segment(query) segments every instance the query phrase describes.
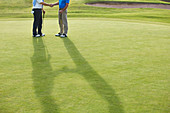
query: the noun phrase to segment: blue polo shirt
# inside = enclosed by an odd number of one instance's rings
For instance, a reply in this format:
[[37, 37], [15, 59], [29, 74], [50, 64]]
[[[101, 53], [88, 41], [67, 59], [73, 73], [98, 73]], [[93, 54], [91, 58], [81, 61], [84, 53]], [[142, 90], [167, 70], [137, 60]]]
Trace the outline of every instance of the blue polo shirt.
[[70, 2], [70, 0], [59, 0], [59, 8], [63, 8], [67, 5], [65, 4]]

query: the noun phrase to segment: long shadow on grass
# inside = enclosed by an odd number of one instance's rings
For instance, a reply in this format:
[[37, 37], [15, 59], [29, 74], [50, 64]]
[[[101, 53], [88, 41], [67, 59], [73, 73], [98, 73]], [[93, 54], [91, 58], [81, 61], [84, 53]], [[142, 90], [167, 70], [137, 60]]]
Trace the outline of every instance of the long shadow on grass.
[[46, 49], [43, 41], [42, 38], [33, 38], [34, 53], [32, 57], [31, 58], [33, 70], [32, 73], [33, 84], [35, 91], [35, 93], [40, 102], [42, 107], [43, 113], [58, 113], [58, 107], [54, 100], [54, 99], [51, 95], [54, 83], [53, 81], [56, 74], [56, 72], [54, 76], [54, 74], [50, 63], [50, 56], [47, 49]]
[[[96, 92], [104, 99], [108, 102], [109, 108], [109, 112], [112, 113], [123, 113], [124, 111], [120, 101], [118, 97], [115, 93], [114, 89], [108, 84], [107, 83], [90, 65], [86, 60], [81, 54], [78, 50], [74, 44], [70, 39], [66, 38], [64, 39], [63, 40], [64, 44], [69, 54], [76, 65], [76, 67], [78, 68], [74, 69], [67, 70], [69, 72], [78, 73], [84, 77]], [[66, 70], [64, 71], [66, 72]]]

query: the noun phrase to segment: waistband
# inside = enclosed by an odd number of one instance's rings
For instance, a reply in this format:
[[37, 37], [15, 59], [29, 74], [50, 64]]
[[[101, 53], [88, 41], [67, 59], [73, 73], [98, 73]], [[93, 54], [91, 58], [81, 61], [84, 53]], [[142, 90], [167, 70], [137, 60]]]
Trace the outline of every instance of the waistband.
[[31, 10], [43, 10], [40, 8], [34, 8]]

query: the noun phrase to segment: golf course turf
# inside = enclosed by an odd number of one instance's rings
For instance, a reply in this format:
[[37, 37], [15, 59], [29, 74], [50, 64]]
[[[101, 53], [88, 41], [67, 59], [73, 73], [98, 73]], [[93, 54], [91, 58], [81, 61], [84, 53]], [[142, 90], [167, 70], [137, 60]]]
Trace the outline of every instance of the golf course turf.
[[[53, 8], [43, 6], [46, 11], [42, 32], [47, 36], [38, 38], [33, 38], [32, 33], [33, 15], [31, 14], [32, 6], [32, 0], [0, 0], [0, 113], [170, 113], [169, 87], [170, 63], [170, 10], [153, 8], [125, 8], [121, 9], [115, 8], [95, 7], [86, 5], [86, 3], [106, 1], [147, 3], [160, 4], [170, 4], [169, 0], [72, 0], [68, 8], [68, 24], [69, 24], [68, 39], [53, 36], [58, 33], [59, 29], [57, 16], [58, 12], [58, 6]], [[57, 0], [44, 0], [48, 3], [55, 3]]]
[[44, 24], [44, 29], [45, 37], [37, 38], [33, 38], [31, 33], [32, 25], [32, 19], [27, 19], [17, 18], [16, 19], [0, 20], [0, 32], [1, 36], [0, 47], [1, 52], [0, 57], [0, 113], [168, 113], [169, 111], [169, 96], [169, 85], [168, 81], [170, 72], [169, 68], [170, 66], [169, 52], [170, 48], [169, 33], [170, 25], [157, 22], [136, 21], [123, 19], [95, 18], [69, 18], [69, 29], [68, 38], [63, 38], [55, 37], [54, 35], [59, 32], [57, 23], [57, 19], [45, 19]]

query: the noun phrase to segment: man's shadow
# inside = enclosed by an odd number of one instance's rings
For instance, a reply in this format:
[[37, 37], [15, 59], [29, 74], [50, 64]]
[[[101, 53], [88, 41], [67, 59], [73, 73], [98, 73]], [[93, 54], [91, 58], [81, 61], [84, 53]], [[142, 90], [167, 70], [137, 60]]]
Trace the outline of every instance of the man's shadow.
[[115, 93], [114, 89], [108, 84], [107, 83], [90, 65], [86, 60], [81, 54], [78, 50], [74, 44], [70, 39], [66, 38], [64, 38], [63, 41], [66, 48], [68, 52], [76, 66], [76, 69], [67, 69], [67, 72], [65, 69], [65, 72], [79, 73], [81, 75], [86, 79], [89, 84], [103, 99], [107, 101], [110, 113], [124, 113], [123, 107], [118, 97]]
[[33, 38], [33, 42], [34, 52], [33, 56], [31, 58], [32, 65], [33, 69], [32, 74], [33, 84], [35, 91], [36, 96], [39, 100], [41, 104], [43, 112], [44, 113], [58, 113], [59, 109], [59, 108], [55, 102], [55, 101], [51, 94], [54, 84], [54, 77], [55, 77], [57, 73], [54, 74], [50, 62], [50, 54], [48, 52], [47, 48], [46, 48], [42, 39], [43, 38]]
[[110, 113], [124, 113], [123, 108], [119, 99], [115, 92], [112, 88], [90, 65], [86, 60], [80, 53], [72, 41], [67, 38], [63, 39], [64, 44], [68, 52], [76, 66], [76, 68], [74, 69], [70, 69], [66, 67], [60, 70], [57, 70], [53, 71], [53, 70], [50, 63], [50, 55], [42, 39], [43, 38], [33, 38], [34, 53], [31, 59], [33, 69], [32, 74], [33, 84], [35, 91], [35, 93], [41, 104], [42, 105], [43, 113], [59, 113], [59, 108], [51, 94], [52, 94], [52, 90], [54, 85], [54, 80], [56, 76], [62, 73], [77, 73], [81, 75], [86, 79], [89, 84], [103, 99], [107, 101]]

